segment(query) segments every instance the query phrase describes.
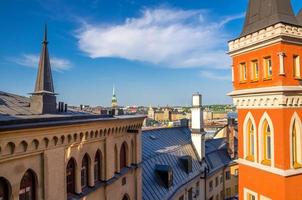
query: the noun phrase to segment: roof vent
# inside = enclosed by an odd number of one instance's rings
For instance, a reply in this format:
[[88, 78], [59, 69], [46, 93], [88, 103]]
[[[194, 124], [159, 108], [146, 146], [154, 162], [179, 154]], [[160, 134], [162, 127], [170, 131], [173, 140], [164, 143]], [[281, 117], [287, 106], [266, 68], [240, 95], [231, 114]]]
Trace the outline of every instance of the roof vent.
[[154, 135], [150, 135], [149, 138], [153, 140], [156, 140], [158, 138]]
[[173, 171], [171, 166], [167, 165], [156, 164], [155, 167], [155, 171], [160, 178], [165, 187], [168, 188], [172, 186], [173, 184]]
[[182, 164], [185, 172], [188, 174], [192, 172], [192, 157], [193, 156], [187, 155], [182, 157], [181, 156], [180, 161]]

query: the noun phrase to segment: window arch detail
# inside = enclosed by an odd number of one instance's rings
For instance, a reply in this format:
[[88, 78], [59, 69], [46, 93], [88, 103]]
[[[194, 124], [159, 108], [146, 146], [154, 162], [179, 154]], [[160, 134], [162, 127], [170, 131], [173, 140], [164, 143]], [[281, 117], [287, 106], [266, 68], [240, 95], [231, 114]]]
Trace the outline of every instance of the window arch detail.
[[10, 199], [10, 196], [11, 188], [8, 181], [5, 178], [1, 177], [0, 178], [0, 199], [6, 200]]
[[120, 169], [127, 167], [128, 163], [128, 147], [126, 142], [123, 142], [122, 146], [121, 144], [120, 155]]
[[71, 158], [68, 162], [67, 166], [66, 167], [66, 179], [67, 193], [68, 195], [71, 194], [75, 193], [75, 177], [76, 167], [76, 163], [74, 159], [75, 158]]
[[244, 121], [243, 127], [244, 151], [244, 158], [250, 161], [257, 161], [257, 139], [256, 124], [254, 118], [251, 113], [250, 111], [246, 116], [245, 120]]
[[274, 127], [272, 122], [268, 114], [265, 112], [262, 117], [260, 121], [259, 128], [259, 148], [260, 152], [259, 156], [260, 160], [261, 163], [268, 166], [274, 166]]
[[294, 169], [302, 168], [302, 144], [301, 121], [297, 113], [295, 112], [291, 120], [289, 134], [290, 132], [290, 156], [291, 168], [296, 168]]
[[36, 176], [32, 170], [27, 170], [23, 176], [20, 183], [19, 198], [19, 200], [35, 200], [36, 198]]

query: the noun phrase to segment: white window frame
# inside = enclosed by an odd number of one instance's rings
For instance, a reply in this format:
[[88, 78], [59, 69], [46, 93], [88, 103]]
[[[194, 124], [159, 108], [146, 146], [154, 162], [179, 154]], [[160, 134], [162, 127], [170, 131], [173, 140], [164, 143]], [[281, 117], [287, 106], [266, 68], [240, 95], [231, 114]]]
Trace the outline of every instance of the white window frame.
[[248, 155], [249, 150], [248, 149], [248, 123], [250, 119], [254, 128], [254, 162], [257, 162], [258, 158], [257, 156], [258, 152], [257, 146], [257, 130], [255, 120], [251, 112], [248, 112], [248, 113], [245, 118], [243, 126], [243, 130], [244, 148], [244, 156], [243, 160], [244, 158], [245, 160]]
[[249, 189], [245, 188], [244, 189], [244, 200], [248, 200], [248, 195], [250, 194], [254, 196], [255, 196], [255, 200], [258, 200], [258, 194], [255, 192]]

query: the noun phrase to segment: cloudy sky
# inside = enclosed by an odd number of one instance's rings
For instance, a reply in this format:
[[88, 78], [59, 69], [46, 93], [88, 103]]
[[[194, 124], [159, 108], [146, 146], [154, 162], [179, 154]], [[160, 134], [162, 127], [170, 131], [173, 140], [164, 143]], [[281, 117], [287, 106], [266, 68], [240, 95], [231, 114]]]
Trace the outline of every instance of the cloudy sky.
[[[225, 103], [230, 103], [231, 99], [225, 94], [232, 90], [230, 67], [230, 58], [226, 55], [227, 49], [227, 41], [236, 37], [240, 34], [243, 24], [247, 0], [147, 0], [52, 0], [2, 0], [0, 4], [0, 90], [27, 96], [33, 89], [36, 76], [44, 24], [48, 23], [48, 30], [49, 48], [56, 92], [59, 93], [58, 99], [73, 105], [85, 104], [106, 106], [110, 104], [112, 88], [115, 84], [119, 105], [189, 105], [192, 92], [198, 91], [203, 94], [204, 103], [208, 104]], [[296, 13], [302, 6], [302, 2], [298, 0], [291, 0]]]

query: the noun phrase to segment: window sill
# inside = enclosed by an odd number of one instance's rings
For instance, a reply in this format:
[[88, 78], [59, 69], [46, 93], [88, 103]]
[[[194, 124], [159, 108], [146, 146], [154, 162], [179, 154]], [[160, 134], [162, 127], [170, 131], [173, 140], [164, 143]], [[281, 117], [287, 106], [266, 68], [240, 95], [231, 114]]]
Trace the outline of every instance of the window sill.
[[247, 80], [243, 80], [245, 81], [239, 81], [239, 84], [243, 84], [247, 83]]
[[302, 168], [302, 164], [298, 163], [294, 163], [293, 167], [294, 169], [298, 169]]
[[267, 166], [271, 166], [271, 160], [264, 160], [260, 163]]
[[252, 82], [250, 83], [254, 83], [259, 81], [259, 79], [255, 79], [250, 81]]
[[254, 156], [249, 155], [249, 157], [248, 155], [245, 159], [249, 161], [254, 162], [255, 160], [254, 161]]
[[272, 80], [272, 77], [267, 77], [269, 78], [263, 78], [263, 81], [268, 81]]
[[295, 80], [301, 81], [302, 79], [302, 77], [294, 77]]

